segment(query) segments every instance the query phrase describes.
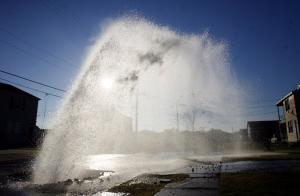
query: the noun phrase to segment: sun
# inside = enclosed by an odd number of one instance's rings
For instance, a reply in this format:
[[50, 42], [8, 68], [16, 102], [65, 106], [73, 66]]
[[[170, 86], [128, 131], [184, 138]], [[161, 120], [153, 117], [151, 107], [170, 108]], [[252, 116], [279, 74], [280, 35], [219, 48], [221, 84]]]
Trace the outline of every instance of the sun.
[[113, 78], [109, 77], [104, 77], [101, 81], [101, 85], [104, 89], [108, 89], [108, 90], [112, 88], [114, 84], [114, 82]]

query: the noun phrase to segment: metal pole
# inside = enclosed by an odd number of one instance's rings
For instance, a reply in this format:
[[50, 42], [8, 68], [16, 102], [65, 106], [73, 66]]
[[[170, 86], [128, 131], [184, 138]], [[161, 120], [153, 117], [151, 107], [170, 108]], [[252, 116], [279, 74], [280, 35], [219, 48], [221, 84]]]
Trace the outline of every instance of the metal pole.
[[42, 124], [43, 128], [46, 128], [44, 127], [45, 125], [45, 121], [47, 110], [47, 103], [48, 93], [45, 93], [44, 102], [44, 107], [43, 120], [43, 124], [42, 122], [43, 126]]
[[179, 131], [179, 118], [178, 107], [178, 103], [176, 103], [176, 113], [177, 127], [177, 131]]
[[279, 137], [280, 141], [282, 141], [283, 137], [281, 130], [281, 126], [280, 128], [281, 124], [280, 113], [279, 108], [277, 105], [277, 110], [278, 118], [279, 122], [278, 120], [278, 127], [279, 135], [280, 139]]
[[136, 108], [135, 115], [135, 119], [136, 117], [135, 122], [135, 130], [137, 134], [138, 130], [138, 106], [139, 102], [138, 97], [138, 89], [137, 87], [136, 96], [136, 103], [135, 110]]
[[280, 122], [281, 118], [280, 120], [280, 116], [279, 107], [277, 107], [277, 111], [279, 122]]

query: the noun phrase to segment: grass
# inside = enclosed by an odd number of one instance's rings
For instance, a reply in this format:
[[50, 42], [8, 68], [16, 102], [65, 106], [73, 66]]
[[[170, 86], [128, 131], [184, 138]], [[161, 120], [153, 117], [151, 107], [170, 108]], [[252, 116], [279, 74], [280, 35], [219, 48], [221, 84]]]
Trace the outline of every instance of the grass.
[[[108, 190], [110, 192], [116, 192], [128, 193], [132, 196], [151, 196], [155, 195], [155, 193], [159, 192], [161, 189], [165, 187], [166, 183], [159, 183], [161, 182], [153, 183], [146, 183], [142, 181], [143, 182], [134, 183], [134, 179], [123, 183]], [[177, 182], [182, 181], [188, 177], [188, 175], [184, 174], [171, 174], [167, 175], [148, 175], [147, 177], [151, 178], [166, 179], [170, 179], [172, 183], [173, 182]]]
[[299, 178], [300, 172], [298, 171], [294, 172], [290, 171], [290, 172], [280, 172], [264, 173], [260, 172], [252, 173], [223, 173], [220, 178], [220, 195], [225, 196], [237, 196], [241, 195], [248, 196], [272, 196], [297, 195], [300, 193], [300, 189]]

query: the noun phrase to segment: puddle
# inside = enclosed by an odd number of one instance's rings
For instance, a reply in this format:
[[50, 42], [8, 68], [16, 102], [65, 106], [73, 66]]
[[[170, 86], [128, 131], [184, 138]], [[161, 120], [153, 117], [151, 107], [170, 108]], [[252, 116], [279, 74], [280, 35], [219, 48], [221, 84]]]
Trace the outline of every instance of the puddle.
[[[0, 195], [29, 195], [38, 196], [75, 194], [109, 196], [123, 196], [127, 193], [117, 193], [105, 192], [111, 187], [119, 183], [126, 181], [144, 173], [169, 174], [175, 174], [182, 173], [189, 174], [189, 181], [172, 187], [172, 181], [169, 185], [169, 179], [157, 179], [147, 178], [142, 180], [151, 183], [159, 183], [155, 181], [168, 184], [168, 190], [163, 189], [159, 195], [172, 195], [173, 191], [169, 189], [179, 189], [180, 195], [192, 195], [196, 192], [190, 189], [216, 188], [217, 181], [215, 181], [221, 173], [228, 172], [246, 172], [269, 171], [285, 171], [294, 168], [300, 169], [300, 160], [252, 161], [221, 162], [219, 157], [213, 157], [208, 161], [203, 161], [203, 159], [188, 159], [177, 157], [167, 157], [160, 161], [158, 160], [162, 157], [154, 157], [143, 155], [130, 155], [126, 156], [122, 155], [116, 156], [109, 157], [95, 156], [88, 160], [89, 170], [86, 171], [84, 177], [80, 179], [75, 179], [54, 183], [42, 185], [33, 184], [26, 178], [21, 175], [9, 178], [0, 185]], [[199, 195], [214, 195], [214, 192], [209, 190], [206, 191], [198, 190]], [[123, 164], [125, 162], [132, 163], [133, 167], [129, 167]], [[2, 170], [9, 166], [2, 164]], [[111, 163], [115, 164], [104, 165], [104, 163]], [[112, 170], [117, 168], [117, 173]], [[106, 162], [101, 161], [106, 158]], [[99, 170], [102, 168], [106, 170]]]

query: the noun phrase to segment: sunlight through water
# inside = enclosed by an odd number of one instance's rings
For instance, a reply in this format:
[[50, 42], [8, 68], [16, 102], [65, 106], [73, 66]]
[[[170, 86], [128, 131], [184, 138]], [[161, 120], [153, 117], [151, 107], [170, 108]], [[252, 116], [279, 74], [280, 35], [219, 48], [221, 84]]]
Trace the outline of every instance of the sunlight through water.
[[[190, 130], [201, 127], [231, 130], [233, 126], [238, 127], [242, 117], [240, 105], [243, 101], [243, 91], [235, 77], [230, 64], [227, 43], [220, 41], [216, 41], [210, 37], [208, 33], [198, 34], [189, 34], [179, 33], [165, 26], [158, 25], [139, 17], [130, 16], [108, 21], [102, 28], [98, 38], [90, 49], [79, 73], [52, 123], [51, 128], [45, 137], [39, 153], [33, 165], [33, 182], [39, 184], [51, 183], [85, 176], [86, 169], [80, 164], [89, 160], [91, 156], [95, 156], [97, 160], [90, 166], [95, 169], [110, 170], [127, 173], [138, 171], [144, 172], [148, 163], [151, 171], [161, 171], [166, 167], [173, 168], [180, 165], [178, 160], [160, 156], [151, 157], [140, 155], [136, 161], [125, 158], [121, 155], [112, 158], [103, 154], [124, 154], [150, 152], [163, 153], [186, 153], [184, 146], [190, 142], [178, 135], [150, 138], [151, 132], [142, 137], [133, 132], [134, 123], [138, 117], [138, 130], [150, 129], [158, 132], [176, 127], [176, 112], [180, 113], [180, 129]], [[198, 114], [196, 121], [191, 114]], [[201, 146], [205, 149], [205, 141]]]

